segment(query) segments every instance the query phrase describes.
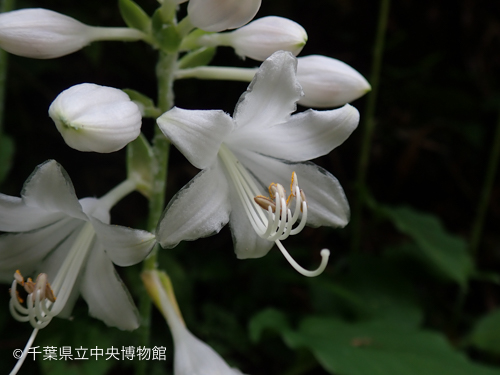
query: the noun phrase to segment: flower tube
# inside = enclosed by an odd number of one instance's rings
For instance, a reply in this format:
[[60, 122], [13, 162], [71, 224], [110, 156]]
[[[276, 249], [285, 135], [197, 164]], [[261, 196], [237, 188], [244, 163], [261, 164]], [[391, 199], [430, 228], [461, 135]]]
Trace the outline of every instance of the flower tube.
[[128, 28], [116, 28], [94, 27], [86, 25], [70, 17], [50, 10], [39, 8], [31, 8], [7, 12], [0, 14], [0, 47], [13, 54], [30, 58], [45, 59], [57, 58], [77, 51], [94, 41], [110, 40], [131, 41], [137, 41], [145, 38], [145, 34], [137, 30]]
[[[345, 226], [349, 219], [349, 206], [339, 182], [330, 173], [307, 161], [328, 153], [344, 142], [357, 126], [359, 119], [358, 111], [350, 105], [331, 111], [308, 111], [292, 115], [302, 91], [295, 74], [296, 60], [290, 53], [281, 51], [274, 54], [264, 62], [236, 106], [233, 118], [219, 110], [184, 110], [175, 107], [161, 116], [157, 122], [162, 131], [193, 165], [203, 170], [170, 201], [157, 228], [157, 239], [163, 247], [174, 247], [182, 240], [191, 240], [217, 233], [226, 223], [230, 223], [236, 255], [241, 259], [262, 257], [276, 244], [295, 269], [307, 276], [315, 276], [325, 268], [328, 250], [322, 252], [323, 261], [316, 271], [304, 270], [293, 261], [280, 242], [290, 235], [298, 234], [304, 225], [340, 227]], [[289, 196], [286, 191], [291, 176]]]
[[124, 91], [113, 88], [86, 83], [73, 86], [59, 94], [49, 108], [49, 115], [55, 123], [57, 128], [69, 146], [80, 151], [91, 151], [103, 153], [114, 152], [124, 147], [139, 136], [141, 127], [141, 113], [139, 108]]
[[208, 345], [193, 335], [186, 327], [179, 310], [170, 280], [165, 273], [156, 271], [145, 271], [141, 276], [147, 291], [158, 308], [166, 319], [171, 331], [175, 347], [174, 360], [174, 375], [243, 375], [238, 369], [230, 367], [217, 352]]

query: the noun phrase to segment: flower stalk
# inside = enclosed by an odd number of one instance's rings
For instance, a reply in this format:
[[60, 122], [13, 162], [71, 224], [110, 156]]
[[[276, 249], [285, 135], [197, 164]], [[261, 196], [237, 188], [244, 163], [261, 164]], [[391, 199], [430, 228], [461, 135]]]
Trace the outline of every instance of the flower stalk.
[[[159, 127], [155, 127], [155, 132], [152, 147], [153, 152], [152, 171], [153, 180], [149, 204], [148, 229], [154, 231], [164, 208], [165, 202], [165, 193], [168, 173], [168, 161], [169, 157], [170, 143], [163, 135]], [[174, 97], [173, 86], [175, 69], [178, 57], [178, 53], [170, 53], [160, 52], [159, 60], [156, 67], [156, 72], [158, 83], [158, 107], [162, 113], [173, 107], [174, 101]], [[149, 346], [150, 330], [150, 324], [152, 305], [151, 300], [147, 294], [141, 294], [139, 304], [139, 310], [141, 317], [141, 325], [138, 330], [139, 340], [142, 346]], [[145, 260], [143, 264], [143, 271], [149, 271], [157, 269], [157, 253], [159, 248], [157, 244], [150, 254]], [[146, 361], [137, 361], [136, 369], [138, 374], [147, 374]]]
[[352, 219], [352, 238], [351, 247], [352, 251], [357, 252], [360, 250], [361, 228], [361, 217], [365, 199], [365, 192], [366, 178], [373, 135], [375, 127], [375, 111], [383, 56], [385, 37], [390, 7], [390, 0], [381, 0], [379, 12], [377, 31], [373, 54], [373, 58], [370, 81], [371, 85], [371, 92], [367, 99], [366, 107], [362, 129], [362, 141], [358, 165], [356, 182], [357, 198], [354, 205]]

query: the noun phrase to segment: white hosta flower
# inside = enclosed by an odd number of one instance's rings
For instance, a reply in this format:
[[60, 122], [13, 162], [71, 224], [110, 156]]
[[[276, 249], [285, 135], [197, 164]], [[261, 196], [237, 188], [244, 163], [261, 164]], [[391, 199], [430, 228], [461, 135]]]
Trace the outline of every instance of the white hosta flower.
[[298, 58], [297, 71], [297, 78], [303, 88], [304, 96], [297, 102], [302, 105], [320, 108], [335, 107], [348, 103], [362, 96], [371, 90], [371, 86], [363, 76], [353, 68], [341, 61], [333, 58], [319, 55], [311, 55]]
[[215, 350], [192, 334], [186, 327], [181, 317], [172, 289], [165, 289], [163, 282], [171, 283], [166, 275], [157, 271], [147, 271], [142, 274], [142, 278], [146, 289], [155, 303], [166, 319], [171, 331], [175, 347], [174, 360], [174, 375], [243, 375], [237, 368], [231, 368]]
[[255, 16], [259, 9], [261, 4], [261, 0], [190, 0], [188, 4], [188, 13], [192, 24], [197, 27], [203, 30], [213, 32], [217, 32], [229, 29], [234, 29], [242, 26], [249, 22]]
[[133, 102], [125, 92], [114, 88], [87, 83], [83, 83], [71, 87], [58, 95], [49, 108], [49, 115], [55, 123], [57, 128], [69, 146], [80, 151], [91, 151], [103, 153], [114, 152], [124, 147], [139, 136], [141, 127], [141, 112], [137, 104]]
[[308, 38], [305, 29], [297, 23], [285, 18], [274, 16], [268, 16], [253, 21], [247, 25], [234, 31], [225, 33], [204, 35], [199, 39], [198, 43], [202, 45], [211, 46], [215, 46], [220, 45], [233, 47], [238, 55], [251, 58], [259, 61], [263, 61], [277, 51], [282, 50], [298, 55], [306, 43]]
[[[305, 223], [314, 226], [345, 226], [349, 218], [349, 206], [339, 182], [327, 171], [307, 161], [326, 154], [345, 141], [358, 124], [359, 114], [350, 104], [339, 109], [321, 112], [312, 110], [290, 116], [302, 92], [295, 75], [296, 59], [289, 53], [281, 51], [274, 54], [262, 64], [246, 92], [240, 98], [232, 118], [221, 110], [186, 110], [175, 108], [163, 114], [157, 121], [162, 131], [194, 166], [203, 170], [173, 198], [167, 207], [157, 228], [157, 237], [163, 247], [174, 247], [182, 240], [192, 240], [216, 233], [229, 221], [238, 258], [255, 258], [264, 256], [275, 242], [290, 262], [291, 261], [280, 241], [292, 234], [298, 233]], [[292, 175], [291, 196], [287, 198], [284, 186], [288, 186]], [[264, 187], [270, 185], [268, 199]], [[317, 274], [300, 270], [309, 276]]]
[[[39, 165], [25, 183], [20, 198], [0, 194], [0, 231], [11, 232], [0, 236], [0, 281], [11, 281], [15, 273], [11, 294], [10, 309], [15, 318], [21, 321], [29, 321], [34, 328], [44, 328], [54, 316], [69, 316], [80, 292], [89, 306], [89, 313], [109, 325], [122, 329], [133, 330], [139, 326], [137, 311], [128, 293], [113, 267], [113, 263], [124, 267], [140, 262], [149, 252], [155, 243], [152, 233], [109, 224], [109, 209], [119, 199], [134, 190], [136, 184], [128, 179], [101, 199], [91, 198], [77, 199], [71, 181], [62, 167], [52, 160]], [[35, 288], [21, 276], [40, 274]], [[18, 284], [25, 287], [27, 294], [27, 306], [22, 306], [23, 293], [18, 293]]]
[[68, 16], [42, 8], [28, 8], [0, 14], [0, 47], [13, 54], [26, 57], [41, 59], [57, 58], [77, 51], [94, 41], [103, 40], [114, 40], [133, 41], [143, 39], [145, 35], [138, 30], [126, 28], [109, 28], [88, 26]]

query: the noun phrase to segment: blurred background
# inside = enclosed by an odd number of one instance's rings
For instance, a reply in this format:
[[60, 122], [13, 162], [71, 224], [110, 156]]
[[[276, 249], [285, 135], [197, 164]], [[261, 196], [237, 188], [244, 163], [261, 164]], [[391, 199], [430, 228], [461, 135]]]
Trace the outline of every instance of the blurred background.
[[[390, 4], [374, 113], [367, 113], [368, 95], [352, 103], [361, 113], [360, 126], [344, 144], [316, 162], [338, 177], [353, 208], [353, 224], [343, 229], [309, 228], [285, 244], [300, 264], [314, 268], [319, 261], [319, 250], [327, 246], [333, 253], [326, 273], [312, 281], [297, 274], [275, 249], [263, 259], [240, 261], [235, 258], [228, 227], [216, 236], [180, 245], [175, 249], [161, 252], [159, 265], [170, 273], [188, 326], [199, 337], [214, 347], [228, 362], [249, 374], [467, 374], [500, 374], [500, 186], [496, 175], [495, 143], [500, 122], [500, 3], [486, 0], [430, 1], [403, 0]], [[125, 178], [124, 150], [110, 154], [81, 153], [66, 146], [47, 114], [50, 103], [64, 89], [83, 82], [137, 90], [151, 97], [156, 98], [155, 63], [157, 53], [144, 43], [103, 42], [56, 60], [35, 60], [9, 55], [3, 133], [14, 140], [14, 154], [2, 166], [7, 173], [0, 187], [3, 194], [18, 196], [23, 183], [38, 163], [55, 158], [69, 172], [79, 197], [101, 196]], [[352, 66], [371, 82], [380, 3], [366, 0], [264, 0], [257, 17], [276, 15], [292, 19], [306, 28], [309, 39], [300, 56], [319, 54], [337, 58]], [[134, 346], [135, 334], [111, 329], [88, 317], [86, 303], [79, 301], [73, 322], [56, 319], [40, 333], [35, 345]], [[247, 83], [186, 80], [175, 83], [176, 105], [183, 108], [223, 109], [230, 114]], [[66, 14], [92, 26], [123, 26], [116, 1], [89, 1], [76, 3], [60, 0], [16, 1], [16, 8], [42, 7]], [[89, 361], [83, 364], [38, 361], [27, 361], [21, 373], [60, 374], [133, 374], [133, 361]], [[0, 297], [0, 369], [13, 367], [12, 349], [24, 347], [31, 327], [13, 320], [8, 313], [8, 284]], [[113, 209], [112, 222], [138, 228], [144, 227], [148, 202], [136, 192]], [[151, 374], [171, 374], [172, 344], [167, 325], [155, 310], [152, 344], [167, 347], [167, 361], [150, 361]], [[173, 148], [170, 161], [167, 200], [198, 172]], [[259, 62], [237, 58], [230, 48], [219, 48], [212, 65], [256, 67]], [[142, 292], [138, 276], [140, 266], [118, 270], [135, 296]], [[359, 158], [363, 152], [369, 153], [365, 183], [359, 184]], [[368, 148], [362, 146], [370, 118], [375, 129]], [[154, 0], [137, 1], [150, 15], [157, 8]], [[155, 121], [144, 120], [143, 132], [151, 137]], [[482, 192], [489, 172], [491, 195]], [[333, 334], [322, 337], [315, 329], [319, 327]], [[478, 216], [482, 200], [486, 211]], [[284, 320], [290, 326], [276, 328]]]

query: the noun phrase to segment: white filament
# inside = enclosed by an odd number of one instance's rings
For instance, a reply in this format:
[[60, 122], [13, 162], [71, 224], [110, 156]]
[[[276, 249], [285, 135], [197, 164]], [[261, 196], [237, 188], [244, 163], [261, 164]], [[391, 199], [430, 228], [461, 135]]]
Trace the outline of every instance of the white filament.
[[10, 290], [11, 296], [9, 303], [10, 312], [15, 319], [22, 322], [29, 321], [35, 329], [41, 329], [48, 325], [54, 316], [58, 315], [64, 308], [70, 296], [77, 278], [88, 254], [94, 239], [95, 233], [90, 222], [85, 222], [81, 229], [62, 265], [55, 278], [52, 288], [53, 292], [56, 297], [56, 301], [52, 302], [45, 298], [44, 288], [48, 286], [36, 284], [34, 291], [27, 296], [26, 307], [21, 304], [18, 298], [17, 291], [18, 282], [15, 277]]
[[261, 238], [275, 242], [282, 253], [293, 268], [303, 275], [309, 277], [313, 277], [322, 273], [327, 265], [330, 252], [326, 248], [321, 251], [322, 260], [320, 265], [316, 270], [310, 271], [303, 268], [293, 259], [281, 242], [291, 235], [298, 234], [305, 226], [307, 219], [307, 204], [295, 179], [292, 188], [292, 194], [295, 198], [295, 206], [293, 212], [288, 208], [284, 191], [278, 189], [274, 192], [275, 198], [275, 210], [274, 213], [270, 205], [266, 211], [254, 201], [254, 197], [261, 195], [261, 190], [258, 188], [253, 179], [245, 168], [225, 145], [221, 145], [219, 152], [220, 157], [233, 182], [248, 218], [254, 230]]

